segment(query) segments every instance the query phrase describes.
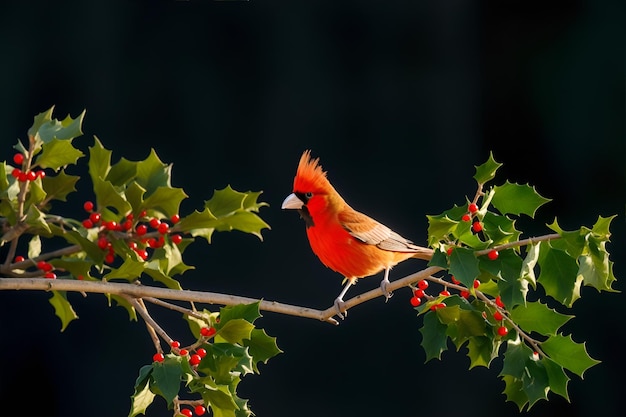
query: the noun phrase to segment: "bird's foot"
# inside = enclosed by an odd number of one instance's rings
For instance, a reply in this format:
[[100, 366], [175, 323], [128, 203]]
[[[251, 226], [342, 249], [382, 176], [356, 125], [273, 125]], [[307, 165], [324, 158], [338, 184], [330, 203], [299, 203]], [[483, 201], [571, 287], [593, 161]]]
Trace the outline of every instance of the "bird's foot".
[[380, 287], [385, 297], [385, 302], [387, 302], [393, 295], [393, 293], [388, 290], [388, 285], [389, 287], [390, 281], [386, 278], [381, 281]]
[[337, 297], [334, 302], [334, 306], [336, 311], [336, 315], [343, 320], [347, 315], [347, 308], [345, 307], [345, 303], [341, 297]]

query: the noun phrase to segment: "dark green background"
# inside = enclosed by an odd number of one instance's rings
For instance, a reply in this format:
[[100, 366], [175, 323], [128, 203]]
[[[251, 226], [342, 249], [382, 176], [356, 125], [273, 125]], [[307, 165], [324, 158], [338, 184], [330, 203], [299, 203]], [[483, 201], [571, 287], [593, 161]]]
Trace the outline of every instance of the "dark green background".
[[[625, 261], [624, 8], [619, 2], [435, 1], [119, 1], [49, 2], [4, 1], [0, 8], [0, 160], [11, 159], [16, 138], [24, 138], [33, 116], [55, 104], [58, 118], [87, 109], [85, 136], [74, 142], [86, 151], [96, 134], [117, 158], [144, 159], [153, 146], [164, 161], [174, 164], [173, 182], [191, 196], [182, 206], [183, 215], [201, 206], [215, 188], [264, 190], [263, 199], [271, 205], [260, 213], [273, 229], [264, 233], [264, 242], [238, 232], [216, 235], [212, 246], [200, 241], [187, 251], [186, 262], [198, 266], [183, 278], [186, 288], [218, 291], [319, 308], [327, 308], [340, 290], [341, 277], [322, 266], [310, 251], [298, 215], [280, 211], [281, 200], [290, 192], [297, 161], [303, 149], [314, 149], [336, 187], [351, 204], [419, 243], [426, 242], [426, 214], [436, 214], [474, 194], [473, 171], [493, 149], [496, 159], [505, 163], [499, 181], [529, 182], [553, 201], [539, 211], [537, 224], [521, 218], [531, 235], [543, 234], [556, 214], [565, 229], [594, 224], [598, 215], [617, 215], [611, 247], [619, 289], [624, 290]], [[443, 361], [424, 362], [418, 319], [409, 305], [409, 290], [400, 291], [386, 304], [377, 299], [355, 308], [340, 326], [268, 313], [257, 323], [277, 338], [284, 353], [262, 368], [262, 375], [245, 377], [239, 389], [258, 416], [318, 416], [515, 415], [517, 406], [506, 402], [497, 376], [501, 362], [495, 360], [492, 369], [469, 370], [464, 352], [444, 352]], [[0, 415], [126, 416], [138, 368], [150, 361], [154, 349], [142, 323], [129, 322], [124, 309], [107, 307], [104, 296], [69, 296], [81, 318], [61, 334], [45, 293], [9, 292], [0, 294]], [[528, 416], [623, 415], [625, 295], [601, 294], [586, 287], [572, 312], [579, 316], [564, 329], [603, 362], [570, 383], [571, 405], [559, 397], [536, 405]], [[84, 181], [79, 195], [55, 208], [80, 216], [82, 201], [92, 198]], [[182, 321], [155, 311], [175, 337], [188, 342]], [[423, 267], [420, 261], [409, 261], [393, 270], [392, 280]], [[351, 295], [378, 285], [379, 277], [361, 280]], [[161, 400], [149, 409], [149, 416], [170, 416]]]

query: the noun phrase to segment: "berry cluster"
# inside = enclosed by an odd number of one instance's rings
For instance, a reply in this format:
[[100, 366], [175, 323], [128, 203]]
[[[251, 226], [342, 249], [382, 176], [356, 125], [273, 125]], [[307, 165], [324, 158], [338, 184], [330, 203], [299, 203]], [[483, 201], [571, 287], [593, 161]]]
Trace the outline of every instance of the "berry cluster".
[[[36, 266], [40, 273], [39, 275], [45, 278], [52, 279], [56, 279], [57, 275], [53, 272], [54, 270], [54, 266], [48, 262], [42, 260], [37, 262], [32, 261]], [[22, 256], [19, 255], [14, 257], [14, 263], [19, 263], [24, 262], [27, 260]]]
[[180, 415], [187, 417], [192, 417], [195, 412], [195, 415], [200, 416], [204, 415], [206, 412], [206, 408], [202, 405], [196, 405], [193, 410], [195, 411], [193, 411], [189, 408], [182, 408], [180, 411]]
[[[109, 221], [103, 220], [100, 212], [94, 210], [94, 202], [86, 201], [83, 205], [84, 210], [90, 215], [81, 222], [85, 228], [89, 229], [99, 227], [99, 237], [96, 243], [100, 249], [107, 252], [105, 256], [105, 263], [112, 264], [115, 260], [115, 251], [112, 244], [112, 240], [122, 238], [128, 240], [128, 247], [134, 251], [143, 261], [149, 258], [148, 248], [156, 249], [164, 246], [166, 242], [165, 236], [169, 235], [170, 242], [177, 245], [182, 242], [182, 235], [174, 233], [170, 235], [170, 222], [173, 226], [180, 221], [180, 217], [177, 213], [169, 219], [169, 223], [164, 219], [159, 219], [155, 217], [148, 217], [146, 211], [142, 211], [136, 219], [132, 213], [127, 214], [119, 223], [113, 220]], [[152, 237], [149, 227], [154, 232]], [[122, 236], [115, 234], [122, 232]]]
[[[30, 170], [24, 171], [19, 168], [14, 168], [11, 173], [12, 176], [20, 182], [34, 181], [38, 178], [44, 178], [46, 175], [45, 171], [41, 170], [35, 171]], [[20, 153], [16, 153], [13, 157], [14, 163], [18, 165], [22, 165], [24, 161], [24, 155]]]

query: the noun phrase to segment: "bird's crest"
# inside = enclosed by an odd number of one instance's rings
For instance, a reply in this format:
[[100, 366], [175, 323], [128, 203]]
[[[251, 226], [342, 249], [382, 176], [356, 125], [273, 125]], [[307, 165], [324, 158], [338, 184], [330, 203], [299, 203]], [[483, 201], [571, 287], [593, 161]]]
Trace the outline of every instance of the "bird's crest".
[[301, 156], [294, 181], [294, 191], [305, 192], [327, 192], [333, 189], [326, 176], [326, 172], [324, 171], [319, 163], [319, 158], [311, 158], [310, 150], [306, 150]]

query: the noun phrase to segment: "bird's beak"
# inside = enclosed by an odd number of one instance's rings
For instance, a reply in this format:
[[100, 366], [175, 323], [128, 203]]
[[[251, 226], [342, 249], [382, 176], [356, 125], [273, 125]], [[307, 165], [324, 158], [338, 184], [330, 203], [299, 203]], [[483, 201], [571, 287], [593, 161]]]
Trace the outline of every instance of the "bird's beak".
[[303, 203], [301, 199], [296, 196], [297, 195], [293, 193], [286, 197], [286, 198], [283, 202], [281, 208], [284, 209], [302, 209], [303, 205]]

